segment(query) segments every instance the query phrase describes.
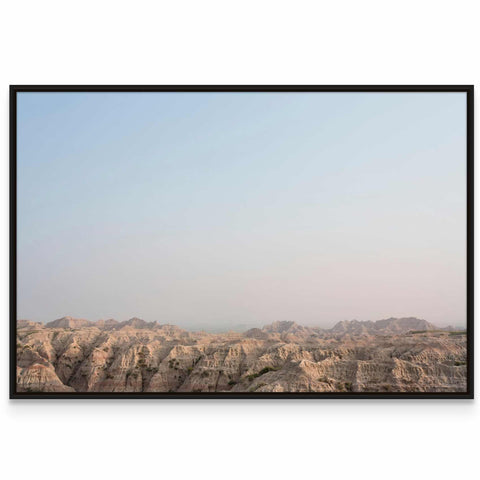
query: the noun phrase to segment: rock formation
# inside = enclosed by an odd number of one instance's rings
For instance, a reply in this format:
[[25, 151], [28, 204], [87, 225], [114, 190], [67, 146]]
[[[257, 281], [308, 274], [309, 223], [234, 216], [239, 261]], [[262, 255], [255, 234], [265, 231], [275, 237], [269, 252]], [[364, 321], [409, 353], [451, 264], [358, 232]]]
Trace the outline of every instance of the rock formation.
[[93, 322], [65, 317], [44, 325], [22, 320], [17, 324], [17, 391], [70, 392], [464, 392], [466, 388], [466, 332], [441, 330], [424, 320], [412, 318], [382, 320], [375, 322], [344, 321], [329, 329], [305, 327], [292, 322], [278, 322], [242, 333], [220, 333], [190, 332], [172, 325], [164, 325], [135, 318], [120, 323], [112, 319]]

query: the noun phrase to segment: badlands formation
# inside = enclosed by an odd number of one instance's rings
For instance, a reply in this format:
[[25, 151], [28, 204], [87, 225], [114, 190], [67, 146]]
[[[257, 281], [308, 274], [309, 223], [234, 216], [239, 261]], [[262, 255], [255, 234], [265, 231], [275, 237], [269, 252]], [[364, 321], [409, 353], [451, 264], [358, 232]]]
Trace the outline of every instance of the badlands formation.
[[276, 322], [261, 329], [255, 328], [242, 333], [233, 332], [223, 333], [190, 332], [175, 326], [149, 323], [137, 318], [122, 322], [111, 320], [90, 321], [65, 317], [46, 324], [22, 320], [17, 321], [17, 392], [307, 392], [466, 392], [466, 333], [450, 329], [440, 329], [426, 321], [413, 318], [390, 319], [373, 322], [343, 321], [329, 329], [304, 327], [292, 322]]

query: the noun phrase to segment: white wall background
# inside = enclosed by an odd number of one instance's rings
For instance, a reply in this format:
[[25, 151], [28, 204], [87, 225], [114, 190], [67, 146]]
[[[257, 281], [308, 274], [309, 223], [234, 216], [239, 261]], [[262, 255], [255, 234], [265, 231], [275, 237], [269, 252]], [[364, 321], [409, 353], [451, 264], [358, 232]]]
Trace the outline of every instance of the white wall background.
[[446, 1], [405, 0], [401, 2], [371, 1], [251, 1], [117, 1], [86, 0], [78, 2], [24, 0], [2, 4], [0, 15], [0, 101], [1, 175], [1, 301], [3, 321], [0, 326], [3, 366], [0, 370], [0, 469], [5, 476], [19, 479], [142, 478], [300, 478], [308, 476], [368, 479], [474, 478], [479, 471], [478, 434], [480, 426], [479, 401], [171, 401], [36, 401], [8, 401], [8, 84], [253, 84], [419, 84], [480, 83], [478, 3], [472, 0]]

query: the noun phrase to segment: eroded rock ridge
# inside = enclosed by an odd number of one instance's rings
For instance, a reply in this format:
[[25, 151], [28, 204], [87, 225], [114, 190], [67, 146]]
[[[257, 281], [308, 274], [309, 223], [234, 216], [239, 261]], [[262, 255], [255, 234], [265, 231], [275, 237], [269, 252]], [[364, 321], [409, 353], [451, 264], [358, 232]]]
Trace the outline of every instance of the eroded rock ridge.
[[392, 318], [374, 322], [348, 321], [340, 322], [331, 329], [305, 327], [292, 322], [278, 322], [241, 333], [236, 332], [222, 333], [191, 332], [172, 325], [164, 325], [135, 318], [122, 322], [111, 319], [95, 321], [65, 317], [46, 324], [22, 320], [17, 321], [17, 391], [42, 392], [466, 392], [466, 333], [452, 328], [440, 329], [426, 321], [414, 318]]

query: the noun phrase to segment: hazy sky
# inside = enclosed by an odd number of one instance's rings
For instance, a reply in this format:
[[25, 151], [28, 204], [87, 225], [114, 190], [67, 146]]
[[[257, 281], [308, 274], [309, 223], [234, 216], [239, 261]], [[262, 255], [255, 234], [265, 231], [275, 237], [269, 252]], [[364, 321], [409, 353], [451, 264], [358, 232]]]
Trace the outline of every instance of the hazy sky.
[[441, 325], [465, 323], [466, 283], [466, 99], [464, 93], [18, 93], [18, 318], [47, 321], [67, 315], [91, 319], [139, 317], [192, 328], [204, 326], [263, 325], [276, 320], [293, 320], [306, 325], [328, 326], [343, 319], [375, 320], [392, 316], [417, 316]]

